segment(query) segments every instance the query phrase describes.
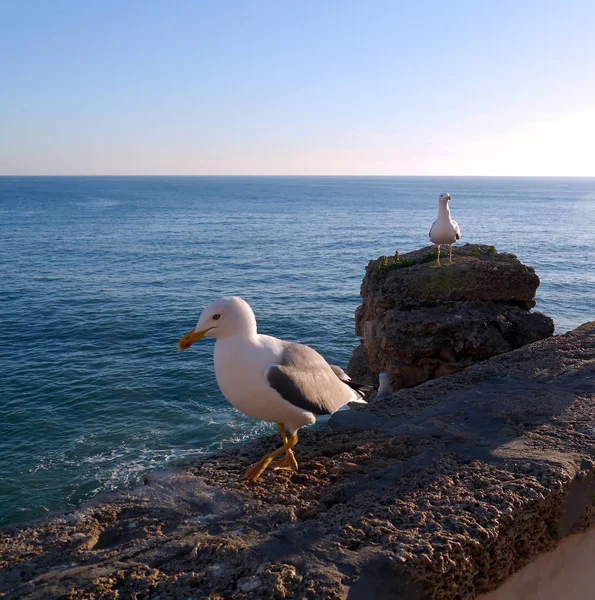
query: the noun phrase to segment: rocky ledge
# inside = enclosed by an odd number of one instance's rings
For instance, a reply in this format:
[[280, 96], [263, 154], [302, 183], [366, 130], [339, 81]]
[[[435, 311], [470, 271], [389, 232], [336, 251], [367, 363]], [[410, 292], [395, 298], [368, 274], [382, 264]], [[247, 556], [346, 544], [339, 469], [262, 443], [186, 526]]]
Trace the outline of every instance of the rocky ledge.
[[7, 528], [0, 535], [0, 593], [6, 598], [153, 598], [200, 598], [219, 599], [269, 598], [375, 600], [401, 599], [466, 600], [495, 588], [539, 555], [553, 549], [564, 537], [592, 528], [595, 517], [595, 321], [562, 336], [551, 337], [411, 389], [403, 389], [388, 398], [358, 409], [337, 412], [326, 425], [303, 431], [297, 450], [300, 472], [267, 471], [255, 485], [238, 479], [247, 466], [280, 442], [274, 435], [211, 457], [99, 504], [26, 526]]
[[513, 254], [499, 253], [492, 246], [466, 244], [454, 250], [455, 265], [434, 269], [436, 255], [431, 246], [400, 256], [382, 257], [368, 264], [361, 288], [362, 304], [356, 311], [356, 335], [361, 336], [361, 345], [355, 350], [347, 372], [355, 378], [377, 382], [377, 374], [383, 371], [388, 373], [394, 389], [413, 386], [433, 378], [456, 372], [473, 364], [552, 335], [554, 330], [553, 320], [539, 312], [532, 312], [539, 279], [532, 268], [524, 265]]

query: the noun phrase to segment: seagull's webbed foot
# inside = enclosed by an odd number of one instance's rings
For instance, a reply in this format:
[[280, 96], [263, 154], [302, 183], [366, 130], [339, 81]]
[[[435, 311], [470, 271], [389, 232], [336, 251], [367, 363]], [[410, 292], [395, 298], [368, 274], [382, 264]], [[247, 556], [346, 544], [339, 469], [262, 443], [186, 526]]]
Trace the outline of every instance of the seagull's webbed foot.
[[[256, 481], [271, 463], [273, 459], [284, 452], [288, 452], [288, 456], [282, 462], [290, 461], [289, 454], [298, 441], [297, 435], [295, 432], [280, 448], [266, 455], [257, 463], [253, 466], [243, 475], [242, 479], [248, 479], [252, 481]], [[294, 457], [294, 461], [297, 469], [297, 463]]]
[[437, 261], [437, 262], [431, 265], [430, 264], [430, 268], [437, 269], [442, 267], [441, 263]]
[[271, 463], [270, 467], [276, 470], [280, 469], [298, 471], [298, 464], [293, 452], [290, 448], [286, 453], [285, 457]]
[[256, 481], [264, 471], [267, 467], [270, 462], [270, 459], [267, 461], [264, 456], [261, 460], [245, 472], [241, 479], [247, 479], [251, 481]]

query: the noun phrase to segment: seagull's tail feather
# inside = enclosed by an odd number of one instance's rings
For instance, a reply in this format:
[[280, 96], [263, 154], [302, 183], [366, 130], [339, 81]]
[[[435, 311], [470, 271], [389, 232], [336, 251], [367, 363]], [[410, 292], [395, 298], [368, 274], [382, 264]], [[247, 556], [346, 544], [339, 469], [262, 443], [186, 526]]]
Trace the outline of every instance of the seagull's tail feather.
[[341, 368], [335, 365], [329, 365], [335, 374], [339, 379], [353, 390], [355, 391], [358, 396], [358, 399], [352, 401], [357, 402], [366, 403], [362, 398], [368, 393], [372, 392], [374, 390], [371, 386], [361, 383], [353, 381], [351, 379]]
[[347, 385], [362, 397], [366, 394], [373, 391], [373, 388], [370, 386], [362, 383], [356, 382], [350, 380], [343, 382]]

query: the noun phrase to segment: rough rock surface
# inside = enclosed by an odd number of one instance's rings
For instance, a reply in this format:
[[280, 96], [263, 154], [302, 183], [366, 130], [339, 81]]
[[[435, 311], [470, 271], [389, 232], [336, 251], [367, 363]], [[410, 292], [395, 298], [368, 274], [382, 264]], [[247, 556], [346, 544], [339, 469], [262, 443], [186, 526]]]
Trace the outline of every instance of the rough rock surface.
[[433, 249], [429, 247], [397, 257], [382, 257], [368, 264], [361, 288], [363, 303], [356, 311], [356, 334], [361, 337], [361, 344], [354, 352], [347, 371], [352, 377], [375, 382], [378, 374], [383, 371], [388, 373], [394, 389], [413, 386], [433, 378], [456, 372], [473, 364], [553, 335], [554, 322], [542, 313], [530, 311], [535, 305], [535, 293], [540, 281], [533, 269], [524, 265], [512, 254], [497, 253], [491, 246], [467, 244], [456, 249], [453, 256], [455, 264], [438, 269], [432, 268], [436, 261], [427, 261]]
[[595, 321], [565, 335], [552, 337], [478, 364], [459, 373], [428, 382], [362, 408], [337, 412], [327, 425], [302, 431], [297, 449], [300, 472], [267, 471], [255, 485], [238, 479], [244, 470], [279, 441], [276, 435], [210, 457], [173, 474], [155, 477], [146, 485], [93, 506], [21, 527], [5, 528], [0, 534], [0, 594], [8, 598], [123, 599], [135, 598], [290, 599], [377, 600], [468, 600], [493, 589], [543, 551], [551, 550], [564, 536], [589, 529], [595, 521]]

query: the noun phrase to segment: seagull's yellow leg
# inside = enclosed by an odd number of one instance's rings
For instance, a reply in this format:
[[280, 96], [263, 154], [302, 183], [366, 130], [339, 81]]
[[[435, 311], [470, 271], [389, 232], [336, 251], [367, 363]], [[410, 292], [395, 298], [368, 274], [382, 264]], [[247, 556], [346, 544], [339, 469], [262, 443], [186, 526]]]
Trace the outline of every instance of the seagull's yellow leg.
[[437, 262], [433, 265], [431, 265], [431, 268], [441, 268], [440, 257], [440, 245], [437, 245]]
[[455, 263], [452, 260], [452, 243], [450, 246], [449, 259], [449, 263], [446, 264], [448, 265], [452, 265]]
[[243, 478], [255, 481], [264, 471], [275, 457], [284, 452], [291, 452], [291, 449], [298, 443], [297, 433], [294, 433], [280, 448], [266, 455], [243, 475]]
[[[273, 462], [269, 466], [275, 470], [280, 469], [287, 469], [297, 471], [298, 469], [298, 465], [293, 452], [290, 447], [286, 452], [286, 456], [283, 458]], [[285, 445], [288, 440], [284, 424], [278, 422], [278, 427], [283, 441]]]

